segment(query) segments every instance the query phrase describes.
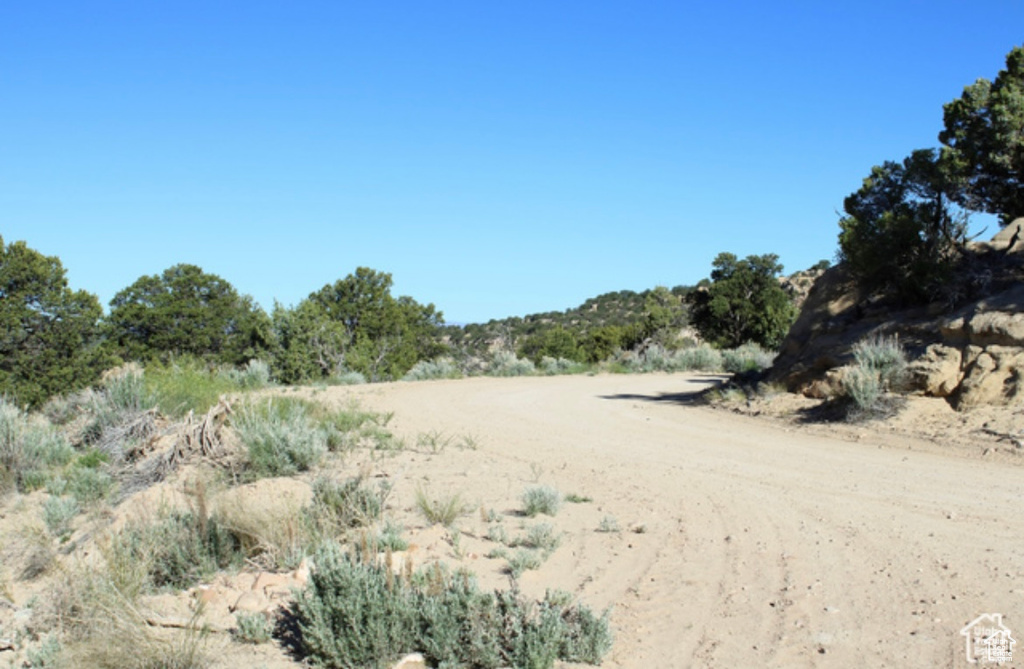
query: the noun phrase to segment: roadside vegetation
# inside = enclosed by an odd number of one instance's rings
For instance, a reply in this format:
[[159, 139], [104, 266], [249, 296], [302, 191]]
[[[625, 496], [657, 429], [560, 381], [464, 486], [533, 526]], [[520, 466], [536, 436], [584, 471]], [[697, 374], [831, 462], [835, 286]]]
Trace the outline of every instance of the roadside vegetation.
[[[525, 597], [514, 587], [489, 593], [478, 589], [471, 574], [438, 563], [419, 570], [391, 568], [391, 554], [409, 548], [389, 510], [393, 484], [385, 479], [330, 474], [354, 452], [381, 458], [406, 449], [422, 455], [477, 447], [474, 437], [424, 433], [408, 445], [388, 430], [389, 415], [366, 411], [355, 405], [335, 406], [281, 392], [264, 393], [270, 378], [260, 363], [235, 371], [182, 364], [145, 368], [131, 364], [108, 374], [100, 385], [49, 401], [44, 410], [30, 412], [0, 399], [0, 501], [7, 509], [23, 507], [30, 494], [38, 498], [38, 531], [27, 529], [0, 548], [0, 597], [7, 598], [5, 583], [48, 579], [49, 585], [12, 641], [28, 667], [210, 667], [215, 659], [201, 605], [194, 608], [192, 617], [166, 623], [147, 603], [162, 593], [190, 591], [223, 575], [248, 570], [288, 571], [315, 564], [307, 582], [275, 620], [238, 610], [230, 639], [239, 644], [286, 643], [300, 659], [328, 666], [377, 667], [415, 650], [435, 666], [502, 667], [552, 667], [557, 660], [598, 664], [613, 643], [607, 613], [598, 616], [565, 594], [551, 592], [539, 602]], [[540, 566], [561, 544], [561, 534], [550, 523], [536, 523], [500, 544], [512, 579]], [[425, 520], [445, 527], [455, 555], [461, 555], [459, 522], [474, 508], [457, 492], [435, 493], [421, 486], [415, 500]], [[230, 492], [268, 477], [300, 477], [309, 483], [310, 497], [301, 504], [268, 503], [255, 507]], [[125, 498], [160, 482], [185, 465], [190, 467], [179, 504], [140, 508], [112, 525]], [[523, 492], [524, 515], [556, 514], [562, 497], [555, 489], [537, 485]], [[496, 525], [503, 519], [493, 510], [488, 517]]]

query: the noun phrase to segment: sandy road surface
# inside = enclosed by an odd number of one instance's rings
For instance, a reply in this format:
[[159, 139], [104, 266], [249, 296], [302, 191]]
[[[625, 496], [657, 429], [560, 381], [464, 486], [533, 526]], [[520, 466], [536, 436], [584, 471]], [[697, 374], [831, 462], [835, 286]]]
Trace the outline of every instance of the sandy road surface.
[[[367, 407], [395, 411], [394, 429], [407, 436], [425, 432], [473, 435], [481, 447], [474, 451], [451, 450], [404, 463], [400, 475], [462, 490], [485, 506], [512, 507], [526, 481], [536, 480], [595, 498], [591, 504], [568, 504], [555, 520], [566, 541], [542, 569], [523, 577], [526, 591], [558, 587], [576, 592], [585, 603], [598, 608], [614, 605], [615, 646], [605, 667], [954, 667], [967, 666], [960, 628], [980, 614], [998, 612], [1020, 640], [1024, 635], [1024, 467], [966, 459], [906, 442], [895, 448], [867, 436], [857, 443], [806, 433], [762, 421], [687, 405], [687, 396], [710, 383], [706, 377], [680, 375], [445, 380], [330, 389], [326, 396], [340, 400], [355, 396]], [[596, 533], [599, 520], [612, 515], [624, 529], [621, 533]], [[1018, 645], [1016, 666], [1024, 666], [1024, 645]]]

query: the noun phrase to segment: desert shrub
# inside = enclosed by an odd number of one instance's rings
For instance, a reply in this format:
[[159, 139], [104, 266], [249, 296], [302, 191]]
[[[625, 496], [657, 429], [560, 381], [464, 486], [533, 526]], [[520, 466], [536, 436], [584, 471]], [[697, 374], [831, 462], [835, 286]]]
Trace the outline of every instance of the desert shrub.
[[6, 485], [25, 492], [44, 485], [50, 470], [64, 465], [72, 459], [74, 451], [63, 436], [42, 417], [32, 417], [3, 398], [0, 398], [0, 493]]
[[380, 550], [389, 550], [394, 552], [407, 550], [409, 546], [408, 542], [401, 536], [405, 528], [390, 521], [386, 521], [378, 530], [375, 539], [376, 544]]
[[437, 379], [454, 379], [462, 377], [462, 373], [453, 359], [447, 357], [443, 357], [432, 360], [422, 360], [416, 363], [405, 375], [402, 380], [407, 381], [413, 381]]
[[62, 666], [60, 659], [60, 655], [62, 648], [59, 640], [56, 635], [50, 634], [43, 638], [38, 645], [32, 646], [26, 649], [26, 667], [33, 669], [55, 669]]
[[652, 344], [640, 352], [632, 351], [620, 351], [610, 361], [611, 371], [622, 371], [630, 373], [671, 372], [684, 371], [720, 371], [722, 367], [722, 353], [710, 346], [705, 344], [669, 351], [659, 344]]
[[518, 358], [514, 353], [503, 351], [498, 351], [494, 355], [488, 368], [488, 374], [492, 376], [506, 377], [523, 376], [527, 376], [535, 373], [535, 366], [530, 360]]
[[883, 393], [882, 384], [878, 374], [873, 370], [860, 367], [852, 367], [844, 376], [842, 380], [842, 386], [844, 394], [851, 399], [859, 409], [869, 411], [877, 406]]
[[893, 402], [886, 400], [886, 393], [899, 388], [906, 374], [907, 363], [905, 355], [896, 338], [872, 337], [856, 343], [853, 349], [855, 363], [847, 371], [842, 380], [842, 392], [852, 403], [850, 418], [870, 417], [885, 414], [893, 407]]
[[452, 525], [456, 519], [467, 512], [467, 506], [459, 493], [438, 496], [430, 494], [425, 488], [419, 487], [416, 492], [416, 504], [421, 513], [429, 522], [442, 524], [447, 527]]
[[66, 425], [76, 418], [87, 408], [93, 392], [90, 388], [81, 392], [68, 395], [56, 395], [50, 398], [41, 408], [41, 412], [53, 425]]
[[621, 528], [616, 518], [610, 515], [606, 515], [601, 520], [596, 531], [603, 533], [617, 533], [621, 532]]
[[876, 373], [883, 388], [887, 390], [894, 390], [899, 388], [903, 381], [907, 370], [907, 359], [897, 337], [876, 336], [858, 342], [854, 345], [853, 352], [856, 365], [862, 369], [871, 371]]
[[506, 554], [507, 565], [506, 572], [514, 578], [518, 578], [526, 571], [539, 569], [543, 562], [542, 554], [539, 551], [520, 548], [510, 555]]
[[342, 531], [347, 529], [372, 525], [382, 517], [386, 503], [392, 489], [389, 483], [382, 481], [375, 487], [368, 485], [363, 477], [354, 477], [341, 482], [326, 478], [319, 478], [313, 482], [313, 499], [311, 512], [320, 522]]
[[221, 396], [239, 390], [238, 385], [230, 378], [212, 371], [201, 362], [185, 359], [167, 366], [153, 365], [145, 371], [145, 387], [162, 413], [167, 416], [178, 417], [186, 415], [191, 411], [197, 414], [205, 414], [220, 401]]
[[71, 534], [73, 520], [80, 511], [79, 504], [74, 498], [50, 496], [44, 501], [42, 509], [43, 519], [48, 531], [54, 536], [63, 540]]
[[243, 390], [253, 390], [265, 388], [272, 384], [270, 365], [262, 360], [252, 359], [241, 368], [230, 367], [222, 370], [219, 374], [236, 387]]
[[240, 439], [247, 449], [249, 469], [257, 477], [286, 476], [310, 469], [319, 463], [328, 450], [327, 436], [324, 431], [312, 418], [307, 403], [279, 398], [263, 402], [246, 404], [237, 413], [233, 425]]
[[555, 358], [548, 356], [541, 357], [540, 366], [541, 372], [546, 375], [561, 375], [579, 373], [586, 369], [586, 365], [564, 358]]
[[360, 372], [356, 371], [340, 371], [327, 378], [327, 385], [340, 385], [344, 386], [351, 385], [361, 385], [367, 383], [366, 376]]
[[557, 490], [549, 486], [533, 486], [525, 490], [522, 496], [525, 516], [534, 517], [541, 513], [550, 516], [555, 516], [560, 508], [562, 500], [561, 495]]
[[722, 351], [722, 368], [729, 373], [742, 373], [752, 371], [760, 371], [771, 366], [774, 359], [774, 354], [764, 349], [758, 344], [751, 342], [734, 349]]
[[47, 590], [33, 611], [33, 629], [57, 634], [61, 640], [60, 666], [105, 669], [205, 669], [213, 664], [206, 648], [207, 633], [199, 622], [198, 613], [184, 625], [185, 629], [172, 631], [154, 628], [147, 620], [146, 609], [138, 604], [138, 592], [125, 588], [123, 579], [114, 572], [114, 568], [96, 569], [94, 565], [72, 564]]
[[72, 467], [67, 473], [66, 479], [67, 483], [66, 490], [77, 502], [83, 505], [89, 505], [94, 504], [108, 497], [115, 487], [116, 481], [109, 473], [96, 467], [79, 465]]
[[561, 535], [555, 532], [554, 528], [549, 523], [540, 523], [530, 527], [524, 536], [517, 541], [518, 545], [539, 550], [547, 557], [556, 550], [561, 543]]
[[674, 371], [720, 371], [723, 366], [723, 358], [721, 352], [707, 344], [701, 344], [688, 348], [684, 348], [675, 352], [672, 357], [672, 367]]
[[271, 639], [273, 630], [271, 625], [266, 616], [261, 613], [249, 613], [241, 612], [236, 615], [236, 628], [233, 632], [233, 636], [240, 642], [252, 644], [260, 644], [268, 642]]
[[111, 548], [120, 562], [132, 561], [145, 566], [146, 585], [151, 588], [171, 587], [184, 590], [217, 571], [241, 563], [245, 556], [238, 538], [222, 525], [216, 517], [206, 517], [202, 512], [173, 510], [165, 513], [153, 523], [136, 522], [128, 525], [111, 539]]
[[319, 664], [338, 667], [383, 667], [396, 661], [403, 653], [416, 651], [417, 610], [406, 586], [394, 578], [386, 567], [358, 564], [331, 543], [315, 555], [314, 562], [317, 568], [312, 572], [308, 587], [296, 595], [292, 608], [298, 627], [301, 647], [305, 654]]
[[438, 565], [407, 578], [398, 577], [384, 564], [358, 562], [331, 544], [318, 551], [308, 587], [298, 593], [289, 611], [295, 622], [298, 650], [315, 664], [337, 667], [388, 667], [407, 652], [422, 651], [429, 666], [493, 669], [504, 666], [550, 669], [557, 660], [599, 663], [612, 644], [606, 615], [597, 617], [584, 607], [572, 605], [568, 596], [550, 593], [541, 603], [526, 602], [517, 591], [482, 593], [469, 573], [452, 574]]
[[103, 385], [102, 392], [108, 408], [117, 413], [131, 413], [145, 409], [152, 399], [147, 391], [144, 371], [135, 364], [129, 364], [107, 378]]

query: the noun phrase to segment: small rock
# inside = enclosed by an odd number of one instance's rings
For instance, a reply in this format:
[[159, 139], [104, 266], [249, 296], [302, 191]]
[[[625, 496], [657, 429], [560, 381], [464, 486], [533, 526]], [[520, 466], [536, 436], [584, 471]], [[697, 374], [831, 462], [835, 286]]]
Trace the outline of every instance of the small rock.
[[427, 669], [426, 661], [423, 655], [418, 653], [414, 653], [406, 656], [391, 668], [394, 669]]

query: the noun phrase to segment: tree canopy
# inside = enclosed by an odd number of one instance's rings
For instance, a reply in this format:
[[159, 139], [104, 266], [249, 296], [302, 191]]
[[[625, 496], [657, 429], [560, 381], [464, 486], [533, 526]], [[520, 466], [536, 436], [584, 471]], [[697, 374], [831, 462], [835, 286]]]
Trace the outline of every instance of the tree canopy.
[[95, 381], [107, 360], [98, 346], [98, 322], [102, 313], [98, 298], [84, 291], [72, 291], [68, 286], [64, 269], [58, 258], [45, 256], [18, 241], [6, 246], [0, 236], [0, 394], [11, 397], [20, 404], [36, 406], [55, 394], [77, 390]]
[[396, 298], [391, 295], [392, 279], [390, 274], [360, 267], [355, 272], [313, 293], [293, 310], [276, 309], [274, 315], [275, 328], [279, 337], [281, 369], [278, 377], [290, 382], [333, 376], [347, 370], [359, 372], [371, 380], [400, 378], [419, 360], [435, 357], [445, 350], [436, 337], [444, 319], [432, 304], [422, 305], [406, 295]]
[[839, 255], [868, 288], [889, 290], [906, 301], [922, 301], [932, 298], [952, 267], [957, 242], [966, 230], [966, 215], [951, 205], [950, 193], [954, 190], [954, 179], [934, 149], [917, 150], [900, 163], [890, 161], [874, 167], [860, 189], [844, 200], [845, 216], [840, 220]]
[[111, 310], [106, 322], [107, 335], [127, 359], [147, 361], [185, 355], [191, 355], [215, 362], [239, 364], [258, 357], [273, 345], [269, 317], [247, 296], [240, 296], [229, 282], [194, 265], [179, 264], [165, 270], [161, 275], [142, 276], [130, 286], [116, 294], [110, 304]]
[[953, 191], [954, 198], [965, 208], [997, 215], [1004, 225], [1019, 216], [1024, 216], [1024, 47], [1016, 47], [1006, 56], [1006, 69], [999, 72], [994, 81], [982, 78], [965, 88], [961, 97], [944, 105], [944, 129], [938, 137], [945, 147], [944, 158], [952, 172], [962, 180], [959, 188]]
[[776, 254], [752, 255], [740, 261], [733, 253], [720, 253], [713, 262], [710, 282], [689, 294], [691, 306], [690, 319], [703, 338], [716, 345], [727, 347], [735, 347], [752, 341], [767, 348], [777, 348], [795, 317], [795, 307], [777, 279], [783, 269]]

